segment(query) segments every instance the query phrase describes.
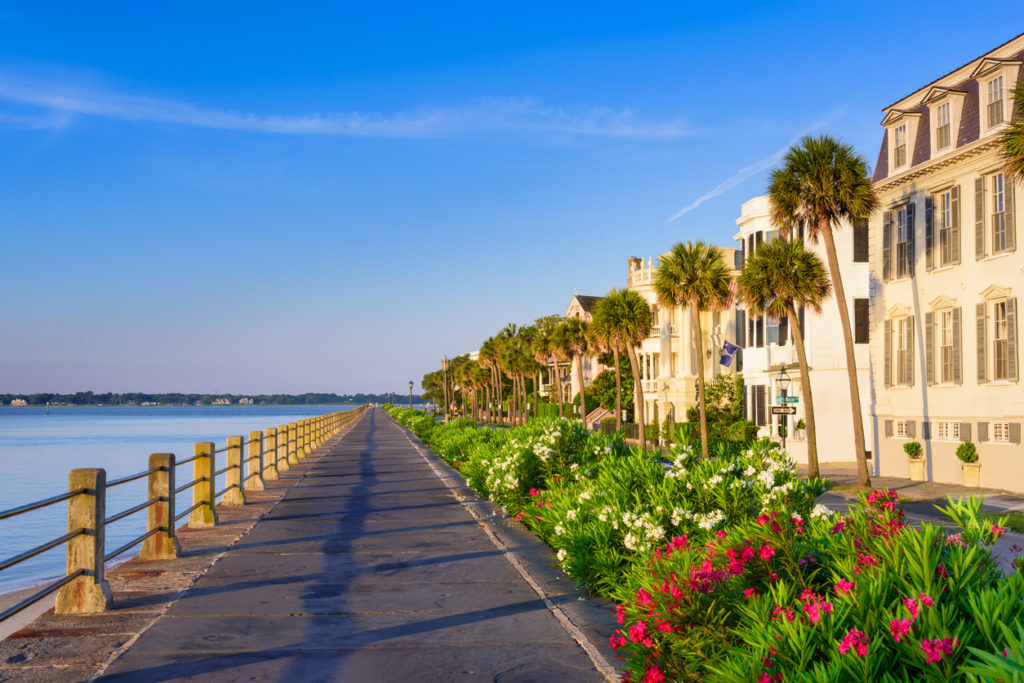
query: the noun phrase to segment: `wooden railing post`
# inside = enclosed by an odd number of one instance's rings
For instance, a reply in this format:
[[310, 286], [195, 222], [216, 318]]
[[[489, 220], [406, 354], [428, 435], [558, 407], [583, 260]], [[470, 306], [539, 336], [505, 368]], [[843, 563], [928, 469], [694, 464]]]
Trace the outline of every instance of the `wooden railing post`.
[[307, 454], [306, 447], [306, 420], [302, 420], [296, 423], [296, 428], [297, 440], [296, 444], [297, 450], [297, 456], [300, 460]]
[[147, 514], [148, 522], [147, 530], [160, 529], [156, 533], [146, 538], [141, 547], [139, 555], [140, 560], [162, 560], [177, 558], [181, 550], [175, 534], [174, 524], [175, 510], [174, 500], [175, 478], [175, 455], [167, 453], [153, 453], [149, 459], [149, 468], [158, 470], [150, 473], [148, 479], [148, 495], [150, 500], [159, 500], [148, 508]]
[[194, 447], [194, 455], [199, 456], [194, 462], [194, 479], [199, 480], [193, 487], [193, 505], [198, 505], [190, 514], [189, 527], [211, 527], [217, 525], [217, 517], [215, 509], [215, 445], [211, 442], [197, 442]]
[[277, 465], [279, 472], [284, 472], [289, 471], [291, 467], [288, 458], [288, 425], [280, 425], [277, 429], [277, 452], [276, 450]]
[[299, 460], [297, 444], [297, 423], [293, 422], [287, 426], [288, 434], [288, 447], [287, 456], [290, 464], [297, 464]]
[[249, 432], [248, 464], [244, 488], [251, 491], [265, 490], [263, 479], [263, 435], [261, 431], [257, 430]]
[[244, 492], [242, 488], [243, 469], [242, 465], [243, 455], [243, 437], [239, 435], [226, 437], [226, 464], [229, 468], [225, 474], [226, 489], [221, 504], [228, 506], [237, 506], [245, 504]]
[[112, 593], [104, 577], [106, 470], [101, 469], [74, 469], [69, 476], [69, 491], [85, 490], [68, 500], [68, 533], [81, 529], [85, 530], [67, 542], [66, 566], [67, 575], [83, 569], [85, 573], [61, 587], [56, 597], [55, 612], [59, 614], [83, 614], [105, 612], [112, 603]]
[[279, 476], [277, 464], [277, 428], [271, 427], [265, 430], [265, 436], [264, 443], [265, 447], [264, 460], [264, 479], [268, 481], [278, 480]]

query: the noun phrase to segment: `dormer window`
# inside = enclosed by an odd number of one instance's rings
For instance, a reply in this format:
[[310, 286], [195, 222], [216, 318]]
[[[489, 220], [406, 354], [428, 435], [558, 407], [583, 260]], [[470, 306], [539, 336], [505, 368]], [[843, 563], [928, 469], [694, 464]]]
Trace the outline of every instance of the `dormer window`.
[[1003, 122], [1004, 100], [1004, 80], [1002, 75], [1000, 75], [987, 81], [987, 123], [989, 129]]
[[951, 144], [951, 103], [948, 101], [941, 104], [936, 107], [936, 150], [946, 149]]
[[904, 122], [894, 129], [894, 167], [899, 168], [906, 165], [907, 157], [906, 138], [907, 140], [907, 127]]

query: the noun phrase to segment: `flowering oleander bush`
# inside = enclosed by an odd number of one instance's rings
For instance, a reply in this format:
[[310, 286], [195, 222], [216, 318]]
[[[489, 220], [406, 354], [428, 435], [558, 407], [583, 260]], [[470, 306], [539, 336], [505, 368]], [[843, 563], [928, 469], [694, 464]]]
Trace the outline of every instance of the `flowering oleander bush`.
[[895, 492], [877, 492], [861, 497], [861, 505], [842, 518], [832, 513], [812, 514], [809, 518], [773, 511], [719, 532], [709, 542], [695, 543], [685, 536], [675, 537], [650, 555], [650, 566], [637, 573], [637, 589], [629, 601], [619, 607], [620, 629], [610, 642], [627, 661], [632, 681], [703, 679], [727, 681], [948, 680], [964, 677], [969, 666], [993, 666], [981, 659], [967, 664], [967, 656], [1000, 653], [1019, 644], [998, 626], [1024, 619], [1024, 580], [1018, 572], [1004, 578], [990, 551], [1003, 529], [977, 521], [980, 501], [950, 502], [944, 511], [962, 532], [947, 536], [936, 523], [907, 528]]

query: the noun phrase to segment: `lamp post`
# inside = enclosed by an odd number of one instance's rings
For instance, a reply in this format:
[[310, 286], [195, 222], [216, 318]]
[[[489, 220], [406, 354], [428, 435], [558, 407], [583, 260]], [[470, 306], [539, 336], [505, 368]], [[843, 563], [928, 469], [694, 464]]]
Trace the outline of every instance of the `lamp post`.
[[411, 411], [413, 407], [413, 381], [409, 380], [409, 407]]
[[[783, 405], [788, 405], [785, 401], [791, 380], [784, 365], [783, 365], [776, 379], [776, 383], [783, 401]], [[788, 415], [781, 415], [781, 437], [783, 450], [785, 450], [786, 444], [786, 435], [788, 431]]]
[[450, 402], [448, 396], [448, 371], [450, 362], [446, 355], [442, 359], [443, 378], [445, 407], [444, 405], [445, 422], [447, 423], [449, 419], [449, 408]]

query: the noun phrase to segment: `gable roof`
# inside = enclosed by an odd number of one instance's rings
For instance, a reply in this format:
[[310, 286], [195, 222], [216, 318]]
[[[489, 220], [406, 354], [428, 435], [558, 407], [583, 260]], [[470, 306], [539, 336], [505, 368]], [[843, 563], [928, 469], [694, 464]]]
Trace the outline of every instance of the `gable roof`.
[[591, 313], [597, 302], [604, 297], [581, 295], [575, 295], [575, 298], [579, 303], [582, 309], [586, 312]]

